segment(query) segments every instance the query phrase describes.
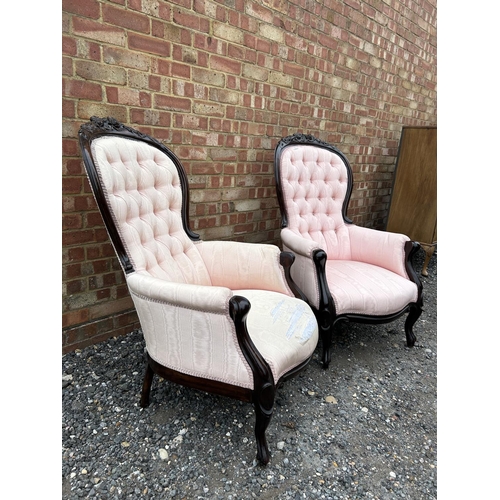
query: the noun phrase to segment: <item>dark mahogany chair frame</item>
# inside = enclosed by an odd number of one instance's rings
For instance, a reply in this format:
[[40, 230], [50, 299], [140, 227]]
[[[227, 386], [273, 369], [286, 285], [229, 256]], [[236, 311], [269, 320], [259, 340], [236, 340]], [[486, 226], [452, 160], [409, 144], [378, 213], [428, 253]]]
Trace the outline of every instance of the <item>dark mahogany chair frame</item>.
[[[322, 249], [315, 250], [312, 256], [318, 279], [320, 302], [319, 309], [309, 303], [317, 318], [320, 336], [322, 343], [322, 362], [324, 369], [328, 368], [331, 358], [330, 352], [335, 325], [340, 321], [373, 324], [389, 323], [408, 313], [405, 323], [405, 334], [408, 347], [413, 347], [416, 341], [416, 337], [413, 332], [413, 327], [422, 312], [423, 301], [422, 284], [413, 266], [413, 257], [420, 247], [419, 242], [407, 241], [405, 247], [405, 267], [410, 280], [418, 286], [418, 298], [416, 302], [409, 304], [401, 310], [393, 314], [382, 316], [375, 316], [359, 314], [345, 314], [337, 315], [326, 277], [325, 268], [328, 257], [326, 251]], [[345, 155], [335, 146], [308, 134], [298, 133], [282, 138], [278, 143], [275, 149], [274, 166], [277, 193], [281, 216], [281, 228], [288, 227], [287, 212], [280, 177], [280, 160], [283, 149], [292, 145], [310, 145], [329, 150], [341, 158], [346, 167], [348, 176], [348, 187], [342, 207], [342, 217], [346, 224], [353, 224], [346, 214], [353, 187], [353, 178], [352, 169]]]
[[[253, 373], [254, 385], [253, 390], [217, 381], [185, 374], [168, 368], [156, 362], [146, 353], [146, 369], [144, 377], [140, 402], [141, 407], [148, 407], [151, 387], [155, 374], [167, 380], [187, 387], [252, 403], [256, 413], [255, 434], [257, 445], [257, 460], [262, 464], [267, 464], [270, 458], [265, 432], [272, 417], [276, 391], [284, 382], [302, 371], [310, 361], [312, 356], [284, 375], [275, 383], [269, 366], [255, 346], [250, 337], [247, 329], [246, 318], [250, 309], [250, 303], [244, 296], [233, 296], [229, 302], [230, 316], [234, 322], [239, 345]], [[91, 142], [102, 135], [113, 135], [140, 141], [158, 149], [170, 158], [178, 170], [183, 195], [182, 204], [182, 219], [184, 230], [191, 240], [198, 241], [201, 237], [190, 229], [188, 217], [189, 191], [187, 176], [178, 158], [166, 147], [156, 139], [127, 126], [110, 117], [106, 118], [92, 117], [88, 123], [82, 125], [79, 131], [79, 141], [85, 166], [89, 181], [110, 238], [125, 274], [135, 272], [118, 232], [106, 201], [91, 154]], [[281, 252], [280, 262], [283, 267], [287, 281], [295, 296], [307, 302], [306, 298], [291, 279], [290, 268], [295, 258], [292, 252]]]

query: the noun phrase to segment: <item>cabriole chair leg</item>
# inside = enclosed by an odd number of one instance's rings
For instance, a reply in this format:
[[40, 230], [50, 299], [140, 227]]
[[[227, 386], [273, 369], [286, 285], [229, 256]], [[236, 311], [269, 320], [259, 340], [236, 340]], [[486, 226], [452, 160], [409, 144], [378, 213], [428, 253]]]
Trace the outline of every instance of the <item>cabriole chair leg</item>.
[[319, 331], [321, 337], [322, 343], [322, 366], [324, 369], [328, 369], [331, 359], [331, 350], [332, 336], [333, 326], [327, 328], [320, 326]]
[[317, 315], [319, 334], [321, 339], [322, 349], [322, 361], [321, 361], [323, 369], [328, 369], [331, 359], [331, 349], [332, 339], [334, 334], [335, 322], [332, 325], [330, 317], [326, 315], [323, 317], [323, 321], [321, 321], [322, 315]]
[[265, 386], [255, 398], [254, 405], [256, 418], [255, 427], [255, 435], [257, 443], [257, 459], [262, 465], [266, 465], [270, 459], [270, 455], [265, 434], [267, 428], [270, 422], [273, 413], [275, 393], [275, 389], [274, 386], [269, 384]]
[[413, 332], [413, 326], [416, 322], [422, 313], [422, 307], [418, 305], [410, 306], [410, 310], [407, 318], [405, 322], [405, 331], [407, 342], [407, 347], [413, 347], [416, 341], [416, 337]]

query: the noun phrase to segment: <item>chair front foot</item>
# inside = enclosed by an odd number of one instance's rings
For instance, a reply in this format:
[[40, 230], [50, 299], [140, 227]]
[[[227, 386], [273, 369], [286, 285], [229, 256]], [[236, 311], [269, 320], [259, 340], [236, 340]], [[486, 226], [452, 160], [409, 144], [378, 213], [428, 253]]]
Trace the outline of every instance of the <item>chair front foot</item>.
[[141, 395], [140, 406], [143, 408], [148, 407], [149, 403], [150, 390], [151, 388], [154, 375], [154, 372], [147, 360], [146, 372], [144, 377], [142, 391]]
[[322, 344], [322, 366], [324, 370], [328, 369], [331, 359], [331, 349], [332, 333], [333, 327], [329, 328], [326, 328], [319, 325], [319, 331]]
[[408, 316], [405, 322], [405, 330], [407, 345], [409, 348], [413, 347], [416, 341], [416, 337], [413, 332], [413, 327], [416, 322], [422, 313], [422, 307], [418, 305], [413, 305], [415, 306], [411, 306]]
[[270, 455], [266, 439], [264, 433], [259, 435], [256, 428], [257, 448], [257, 454], [256, 458], [258, 462], [262, 465], [267, 465], [270, 460]]
[[273, 412], [274, 405], [275, 389], [272, 384], [266, 384], [260, 392], [254, 403], [255, 412], [256, 416], [255, 431], [257, 446], [257, 461], [264, 465], [268, 463], [270, 459], [270, 454], [265, 434], [267, 428], [270, 422]]

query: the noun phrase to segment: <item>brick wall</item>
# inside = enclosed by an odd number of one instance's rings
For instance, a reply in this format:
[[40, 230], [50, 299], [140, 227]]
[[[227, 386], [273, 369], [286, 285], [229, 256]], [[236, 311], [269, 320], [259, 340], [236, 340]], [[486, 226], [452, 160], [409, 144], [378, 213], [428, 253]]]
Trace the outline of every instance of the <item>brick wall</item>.
[[297, 132], [309, 133], [338, 146], [348, 157], [354, 169], [354, 190], [348, 213], [355, 223], [379, 229], [385, 226], [401, 127], [436, 125], [436, 0], [171, 0], [63, 0], [63, 320], [63, 353], [139, 327], [125, 283], [85, 177], [77, 143], [78, 127], [92, 115], [111, 116], [165, 142], [180, 158], [188, 173], [191, 189], [190, 215], [193, 229], [205, 239], [228, 239], [279, 244], [280, 221], [273, 176], [273, 151], [280, 137]]

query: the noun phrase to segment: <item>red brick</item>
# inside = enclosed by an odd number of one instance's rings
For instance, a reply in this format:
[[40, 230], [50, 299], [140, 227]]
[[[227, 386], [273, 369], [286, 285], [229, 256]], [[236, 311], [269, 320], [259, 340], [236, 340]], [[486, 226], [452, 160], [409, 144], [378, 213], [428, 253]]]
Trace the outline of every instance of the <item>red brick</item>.
[[163, 95], [156, 95], [154, 101], [155, 106], [162, 109], [165, 109], [181, 111], [191, 111], [191, 101], [188, 99], [181, 98]]
[[111, 289], [108, 288], [104, 289], [99, 289], [96, 280], [92, 279], [95, 277], [91, 277], [90, 279], [89, 277], [89, 282], [88, 286], [90, 290], [95, 290], [96, 296], [97, 301], [101, 301], [104, 300], [109, 299], [113, 296], [112, 295]]
[[66, 279], [72, 279], [77, 278], [82, 276], [82, 263], [74, 263], [76, 264], [71, 264], [64, 266], [63, 267], [63, 278]]
[[158, 14], [159, 18], [169, 21], [171, 21], [172, 15], [172, 6], [168, 3], [164, 2], [160, 2], [158, 6]]
[[63, 264], [73, 262], [79, 261], [83, 261], [85, 258], [85, 252], [83, 248], [79, 247], [80, 248], [68, 248], [63, 250]]
[[137, 31], [144, 33], [149, 33], [150, 29], [150, 21], [147, 15], [135, 13], [129, 10], [117, 8], [109, 5], [103, 4], [102, 9], [103, 20], [107, 23]]
[[100, 15], [100, 3], [96, 0], [86, 0], [83, 2], [80, 0], [62, 0], [62, 11], [83, 16], [84, 17], [89, 17], [94, 19], [98, 19]]
[[271, 51], [271, 44], [272, 43], [267, 40], [260, 39], [256, 39], [256, 42], [255, 47], [258, 52], [263, 53], [270, 53]]
[[82, 178], [80, 177], [67, 177], [62, 179], [62, 192], [66, 194], [76, 193], [80, 193], [82, 189]]
[[98, 212], [88, 212], [86, 218], [86, 222], [85, 227], [88, 228], [97, 227], [101, 227], [104, 225], [102, 217], [100, 213]]
[[79, 279], [81, 280], [77, 280], [69, 281], [65, 283], [66, 289], [66, 293], [69, 295], [80, 293], [85, 291], [85, 286], [86, 284], [84, 279]]
[[148, 93], [139, 91], [134, 89], [122, 88], [110, 87], [106, 87], [106, 92], [107, 98], [109, 103], [123, 104], [131, 106], [138, 106], [151, 107], [151, 97]]
[[176, 63], [172, 63], [171, 68], [171, 72], [172, 76], [174, 76], [187, 79], [190, 78], [191, 70], [190, 66], [185, 64]]
[[77, 45], [76, 40], [67, 36], [63, 36], [62, 41], [62, 53], [68, 55], [72, 56], [76, 56], [77, 54]]
[[63, 57], [62, 60], [62, 75], [65, 76], [73, 76], [73, 62], [71, 58], [67, 57]]
[[210, 58], [210, 66], [212, 69], [226, 73], [241, 74], [241, 63], [232, 59], [216, 56], [215, 55]]
[[69, 79], [63, 78], [63, 86], [62, 84], [63, 95], [76, 98], [83, 99], [95, 100], [100, 101], [102, 98], [102, 88], [100, 84], [79, 80]]
[[168, 41], [161, 40], [149, 37], [142, 35], [132, 34], [128, 34], [128, 48], [133, 50], [137, 50], [151, 54], [156, 54], [165, 57], [169, 57], [171, 50], [171, 43]]
[[64, 215], [63, 218], [62, 229], [63, 231], [69, 229], [78, 229], [82, 228], [82, 218], [80, 214], [73, 214], [69, 215]]
[[62, 144], [62, 150], [63, 156], [74, 156], [79, 155], [79, 151], [80, 153], [78, 142], [74, 139], [63, 139]]
[[80, 309], [81, 310], [67, 312], [62, 315], [62, 327], [65, 328], [86, 322], [89, 318], [88, 310]]
[[93, 231], [89, 230], [83, 231], [85, 230], [79, 230], [77, 231], [73, 231], [69, 232], [67, 231], [62, 233], [62, 242], [63, 246], [79, 245], [82, 244], [95, 241], [95, 235]]

